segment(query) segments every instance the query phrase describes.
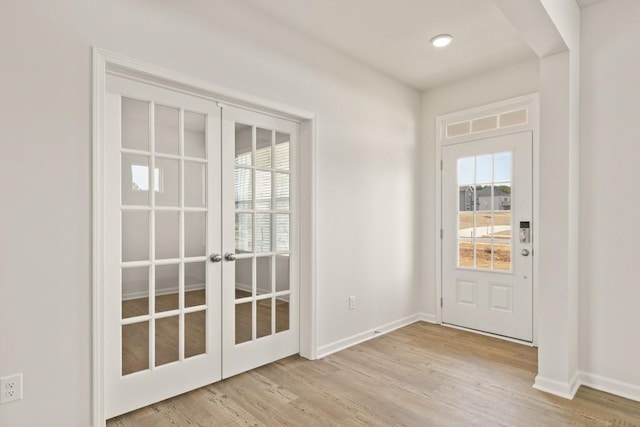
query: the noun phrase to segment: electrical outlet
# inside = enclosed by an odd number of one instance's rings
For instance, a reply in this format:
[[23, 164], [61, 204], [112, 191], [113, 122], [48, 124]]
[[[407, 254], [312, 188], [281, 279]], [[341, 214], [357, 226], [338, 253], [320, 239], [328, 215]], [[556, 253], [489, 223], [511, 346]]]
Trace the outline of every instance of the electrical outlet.
[[22, 399], [23, 395], [22, 390], [23, 390], [22, 383], [22, 373], [0, 378], [0, 404], [8, 403], [9, 402]]
[[349, 299], [349, 310], [355, 310], [356, 308], [356, 296], [350, 296]]

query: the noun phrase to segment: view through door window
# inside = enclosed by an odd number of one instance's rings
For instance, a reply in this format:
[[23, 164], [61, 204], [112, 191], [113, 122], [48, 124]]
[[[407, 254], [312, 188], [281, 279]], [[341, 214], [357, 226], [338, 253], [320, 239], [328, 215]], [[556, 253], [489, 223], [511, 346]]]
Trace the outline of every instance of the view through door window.
[[512, 214], [511, 209], [512, 195], [512, 152], [504, 152], [458, 159], [457, 187], [458, 191], [458, 268], [467, 268], [512, 271]]

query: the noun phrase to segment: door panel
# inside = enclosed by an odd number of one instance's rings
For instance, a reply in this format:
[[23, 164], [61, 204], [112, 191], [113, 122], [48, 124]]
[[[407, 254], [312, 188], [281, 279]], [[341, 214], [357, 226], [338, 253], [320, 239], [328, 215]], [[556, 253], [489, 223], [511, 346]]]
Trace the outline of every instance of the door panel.
[[112, 417], [216, 381], [221, 378], [221, 326], [220, 322], [221, 264], [207, 261], [207, 254], [221, 251], [221, 218], [220, 109], [212, 102], [109, 75], [107, 82], [105, 134], [106, 138], [104, 166], [105, 222], [106, 230], [104, 278], [106, 416]]
[[224, 378], [299, 352], [297, 260], [297, 227], [294, 221], [296, 209], [295, 190], [295, 171], [290, 160], [294, 158], [298, 129], [293, 122], [226, 106], [222, 111], [223, 157], [223, 245], [225, 253], [231, 253], [235, 260], [223, 260], [223, 367], [222, 374]]
[[532, 286], [533, 282], [532, 241], [521, 242], [519, 236], [520, 225], [531, 227], [532, 213], [532, 136], [530, 132], [514, 134], [442, 147], [443, 167], [442, 177], [443, 259], [443, 322], [527, 341], [532, 341]]

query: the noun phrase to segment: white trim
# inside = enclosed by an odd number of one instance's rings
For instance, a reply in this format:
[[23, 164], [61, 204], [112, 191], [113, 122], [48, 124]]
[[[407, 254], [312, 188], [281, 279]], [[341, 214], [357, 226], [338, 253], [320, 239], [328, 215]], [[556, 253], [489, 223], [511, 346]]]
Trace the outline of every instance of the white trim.
[[96, 427], [105, 425], [104, 384], [104, 335], [102, 302], [104, 298], [102, 281], [103, 271], [104, 218], [102, 214], [104, 206], [103, 173], [103, 166], [101, 162], [104, 157], [102, 140], [104, 139], [104, 101], [106, 74], [106, 68], [105, 61], [98, 51], [94, 49], [93, 56], [92, 119], [93, 123], [92, 132], [92, 411], [91, 415], [92, 425]]
[[332, 354], [356, 345], [401, 328], [422, 320], [421, 318], [422, 314], [416, 314], [391, 322], [385, 324], [334, 342], [329, 344], [324, 345], [318, 348], [318, 354], [317, 358], [322, 358]]
[[301, 123], [299, 159], [303, 162], [299, 170], [300, 196], [300, 270], [299, 274], [300, 290], [300, 355], [315, 360], [317, 353], [317, 213], [317, 175], [316, 156], [318, 132], [318, 116], [312, 112], [221, 86], [158, 66], [94, 47], [92, 52], [93, 58], [92, 118], [93, 122], [92, 143], [92, 337], [92, 425], [98, 427], [105, 426], [104, 385], [104, 340], [102, 279], [103, 269], [104, 220], [102, 216], [104, 205], [103, 177], [104, 103], [107, 72], [146, 82], [215, 101], [288, 119]]
[[534, 346], [532, 342], [520, 340], [513, 338], [501, 335], [494, 334], [482, 331], [464, 327], [450, 324], [446, 323], [440, 323], [441, 326], [459, 330], [485, 336], [515, 343], [520, 344], [531, 347]]
[[548, 393], [571, 400], [573, 399], [580, 385], [579, 376], [579, 372], [576, 372], [571, 381], [567, 383], [565, 383], [550, 379], [541, 377], [540, 375], [536, 376], [534, 385], [532, 387], [538, 390]]
[[[533, 254], [538, 253], [539, 243], [537, 238], [537, 227], [539, 223], [539, 202], [540, 198], [539, 189], [539, 147], [540, 143], [539, 132], [539, 93], [534, 93], [443, 115], [436, 116], [435, 137], [436, 141], [435, 170], [436, 177], [435, 229], [435, 248], [436, 310], [436, 323], [442, 323], [442, 308], [440, 303], [442, 296], [442, 241], [440, 231], [442, 227], [442, 173], [441, 166], [443, 146], [514, 133], [524, 131], [531, 131], [533, 136], [533, 227], [532, 232]], [[527, 108], [527, 124], [517, 125], [476, 133], [466, 134], [458, 137], [446, 138], [446, 125], [484, 117], [494, 114], [500, 114], [510, 112], [522, 108]], [[537, 347], [538, 278], [539, 266], [537, 257], [533, 255], [533, 345]], [[490, 336], [500, 337], [500, 336], [488, 334]]]
[[423, 313], [419, 313], [419, 320], [427, 323], [434, 324], [440, 324], [437, 320], [437, 316], [435, 314]]
[[640, 402], [640, 386], [595, 374], [582, 371], [579, 374], [579, 384], [608, 393], [623, 397], [629, 399]]

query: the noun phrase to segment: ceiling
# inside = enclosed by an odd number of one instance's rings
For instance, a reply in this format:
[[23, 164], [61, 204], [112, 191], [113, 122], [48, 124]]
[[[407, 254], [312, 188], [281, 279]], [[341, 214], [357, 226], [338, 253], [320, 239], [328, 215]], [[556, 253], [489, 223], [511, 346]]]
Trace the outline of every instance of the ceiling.
[[[356, 58], [417, 89], [424, 90], [449, 82], [459, 80], [497, 67], [535, 57], [520, 35], [505, 18], [492, 0], [243, 0], [253, 7]], [[434, 48], [428, 41], [439, 33], [450, 33], [455, 38], [449, 47], [442, 49]]]
[[577, 0], [578, 5], [582, 8], [586, 7], [601, 1], [602, 0]]

